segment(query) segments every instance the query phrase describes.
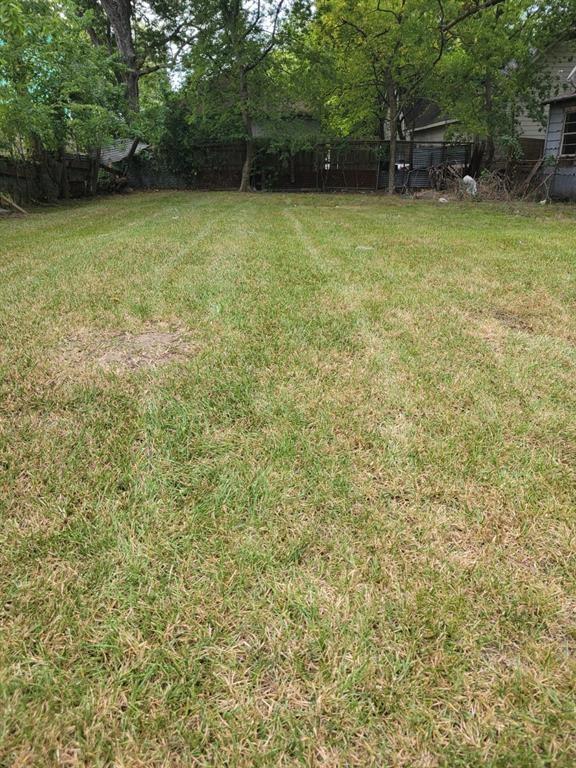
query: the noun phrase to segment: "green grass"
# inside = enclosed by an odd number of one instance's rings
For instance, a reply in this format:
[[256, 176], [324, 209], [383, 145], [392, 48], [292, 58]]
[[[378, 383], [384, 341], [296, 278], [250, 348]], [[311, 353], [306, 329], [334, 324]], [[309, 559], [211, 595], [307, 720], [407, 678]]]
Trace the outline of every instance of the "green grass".
[[[155, 193], [97, 200], [0, 221], [0, 503], [3, 515], [0, 530], [0, 766], [204, 766], [502, 766], [573, 766], [576, 762], [575, 664], [576, 338], [576, 212], [566, 207], [415, 203], [372, 197]], [[173, 328], [187, 337], [187, 357], [156, 368], [106, 369], [91, 360], [94, 350], [122, 332], [137, 333]], [[75, 358], [66, 352], [72, 341], [86, 350]]]

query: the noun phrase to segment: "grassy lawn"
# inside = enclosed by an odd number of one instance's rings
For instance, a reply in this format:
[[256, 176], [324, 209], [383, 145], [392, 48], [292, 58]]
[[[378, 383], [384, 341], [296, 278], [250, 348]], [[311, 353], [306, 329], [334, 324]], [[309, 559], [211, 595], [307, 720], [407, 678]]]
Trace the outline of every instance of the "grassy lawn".
[[372, 197], [154, 193], [104, 199], [0, 221], [0, 589], [0, 765], [135, 768], [191, 766], [494, 766], [517, 767], [576, 765], [575, 663], [576, 399], [576, 210], [565, 207], [415, 204]]

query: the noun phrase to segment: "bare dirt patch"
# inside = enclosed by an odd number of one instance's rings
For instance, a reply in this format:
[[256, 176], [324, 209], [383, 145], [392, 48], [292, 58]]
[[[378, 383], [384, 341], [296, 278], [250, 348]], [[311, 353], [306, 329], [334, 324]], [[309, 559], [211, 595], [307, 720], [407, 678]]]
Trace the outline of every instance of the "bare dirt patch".
[[61, 360], [68, 367], [80, 368], [93, 367], [116, 371], [128, 371], [146, 368], [154, 368], [174, 362], [182, 362], [190, 358], [194, 352], [194, 346], [183, 330], [155, 326], [146, 328], [138, 332], [81, 332], [68, 340], [61, 351]]
[[516, 314], [505, 310], [498, 309], [493, 312], [494, 318], [508, 328], [529, 333], [533, 333], [534, 330], [532, 324]]
[[532, 322], [518, 313], [502, 308], [488, 308], [484, 312], [468, 313], [463, 315], [470, 332], [474, 336], [487, 342], [498, 351], [502, 351], [510, 332], [514, 332], [529, 335], [535, 335], [536, 329]]

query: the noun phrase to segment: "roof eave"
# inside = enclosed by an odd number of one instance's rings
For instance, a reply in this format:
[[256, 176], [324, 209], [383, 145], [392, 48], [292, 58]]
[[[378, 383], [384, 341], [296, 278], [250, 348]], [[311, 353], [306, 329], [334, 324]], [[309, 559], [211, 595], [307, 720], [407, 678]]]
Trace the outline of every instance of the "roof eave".
[[443, 120], [417, 127], [413, 128], [413, 132], [417, 132], [439, 127], [447, 125], [454, 124], [460, 122], [458, 119], [447, 119]]
[[548, 99], [542, 102], [543, 105], [547, 104], [560, 103], [566, 101], [576, 100], [576, 92], [568, 95], [559, 96]]

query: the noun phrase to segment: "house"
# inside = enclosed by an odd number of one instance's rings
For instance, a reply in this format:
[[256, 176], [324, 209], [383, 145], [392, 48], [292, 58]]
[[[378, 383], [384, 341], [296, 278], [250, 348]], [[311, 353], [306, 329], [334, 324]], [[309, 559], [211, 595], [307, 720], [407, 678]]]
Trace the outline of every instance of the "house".
[[559, 96], [548, 101], [549, 114], [544, 151], [545, 164], [544, 173], [548, 180], [548, 192], [551, 198], [576, 200], [576, 92], [567, 95]]
[[[550, 77], [550, 99], [561, 98], [569, 92], [573, 92], [574, 88], [568, 79], [576, 74], [576, 40], [569, 41], [560, 41], [549, 47], [542, 55], [543, 67]], [[423, 142], [444, 142], [448, 136], [458, 136], [458, 121], [443, 113], [438, 105], [429, 101], [424, 103], [412, 122], [411, 134], [415, 140]], [[545, 103], [543, 123], [524, 112], [518, 115], [517, 120], [520, 142], [525, 160], [535, 160], [542, 156], [544, 150], [549, 101]]]
[[415, 140], [424, 143], [428, 142], [433, 143], [446, 141], [450, 128], [455, 127], [459, 124], [458, 120], [447, 117], [442, 111], [439, 105], [430, 100], [422, 99], [411, 114], [404, 116], [408, 131]]

